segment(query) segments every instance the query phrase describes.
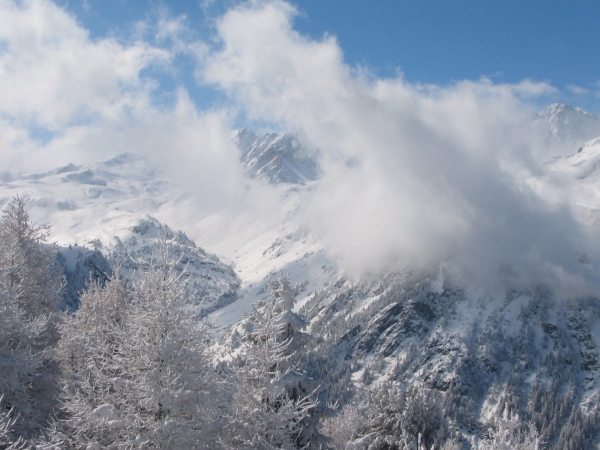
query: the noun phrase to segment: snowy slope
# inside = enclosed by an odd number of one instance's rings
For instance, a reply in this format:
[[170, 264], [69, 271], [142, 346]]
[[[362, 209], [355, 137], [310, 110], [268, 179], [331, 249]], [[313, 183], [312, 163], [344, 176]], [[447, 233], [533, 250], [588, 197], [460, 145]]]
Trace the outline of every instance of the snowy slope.
[[230, 265], [221, 262], [219, 258], [199, 247], [181, 231], [174, 231], [147, 213], [154, 213], [169, 219], [174, 211], [187, 208], [186, 196], [141, 157], [133, 154], [123, 154], [109, 160], [88, 166], [70, 165], [39, 174], [5, 174], [4, 180], [0, 182], [0, 203], [4, 205], [17, 195], [31, 199], [31, 214], [35, 221], [53, 225], [52, 239], [58, 242], [59, 262], [63, 265], [67, 283], [63, 304], [70, 309], [76, 308], [78, 295], [90, 278], [104, 282], [114, 267], [120, 266], [123, 275], [130, 276], [156, 262], [161, 254], [160, 241], [163, 237], [169, 245], [170, 259], [178, 272], [183, 272], [189, 283], [189, 291], [198, 307], [198, 314], [204, 315], [236, 300], [240, 281]]
[[559, 156], [551, 159], [544, 164], [546, 171], [544, 176], [530, 180], [530, 184], [539, 195], [551, 202], [561, 205], [566, 205], [574, 210], [579, 219], [589, 223], [596, 224], [600, 223], [600, 169], [600, 138], [596, 138], [582, 145], [576, 153], [566, 156]]
[[296, 309], [305, 303], [315, 291], [323, 288], [337, 270], [320, 241], [305, 230], [295, 228], [292, 223], [283, 224], [283, 234], [269, 233], [258, 236], [249, 243], [240, 247], [236, 254], [234, 267], [242, 280], [242, 286], [239, 292], [239, 300], [215, 312], [212, 317], [218, 329], [222, 332], [228, 327], [238, 322], [250, 310], [255, 302], [266, 298], [268, 281], [272, 277], [280, 274], [289, 275], [291, 283], [299, 285], [300, 294], [297, 298]]
[[198, 314], [203, 316], [236, 300], [239, 286], [239, 280], [232, 268], [228, 265], [222, 263], [216, 255], [207, 253], [204, 249], [198, 246], [181, 231], [174, 232], [166, 225], [161, 223], [151, 216], [147, 216], [120, 237], [116, 237], [106, 250], [110, 262], [113, 267], [120, 265], [121, 271], [125, 276], [134, 277], [141, 271], [147, 270], [151, 264], [160, 264], [164, 251], [161, 240], [168, 245], [166, 257], [173, 266], [176, 273], [180, 274], [187, 283], [189, 292], [194, 304], [198, 306]]
[[190, 296], [197, 307], [197, 315], [204, 316], [236, 300], [240, 283], [238, 277], [230, 266], [221, 262], [216, 256], [199, 247], [181, 231], [175, 232], [151, 216], [147, 216], [135, 225], [125, 230], [114, 230], [120, 233], [109, 242], [104, 243], [98, 239], [91, 242], [92, 247], [73, 245], [58, 248], [58, 260], [63, 266], [67, 283], [63, 304], [72, 311], [77, 308], [79, 294], [91, 280], [98, 281], [102, 284], [113, 274], [113, 269], [119, 268], [122, 277], [133, 278], [154, 264], [160, 264], [164, 257], [173, 265], [176, 274], [180, 274], [187, 283]]
[[[142, 268], [156, 251], [158, 222], [183, 231], [192, 238], [178, 244], [187, 259], [193, 262], [187, 269], [197, 283], [203, 283], [204, 288], [197, 287], [194, 291], [197, 298], [206, 297], [200, 308], [206, 313], [229, 304], [214, 314], [218, 328], [237, 323], [250, 308], [253, 302], [264, 297], [268, 278], [281, 271], [289, 273], [293, 283], [302, 284], [307, 295], [324, 284], [328, 276], [328, 260], [322, 244], [306, 230], [300, 228], [292, 218], [274, 228], [268, 223], [258, 223], [255, 217], [220, 217], [216, 215], [202, 215], [190, 194], [184, 192], [163, 173], [150, 165], [143, 157], [132, 154], [124, 154], [103, 162], [82, 166], [72, 164], [40, 174], [6, 173], [0, 181], [0, 207], [17, 195], [31, 199], [31, 214], [36, 222], [52, 224], [52, 238], [60, 245], [69, 282], [65, 303], [74, 308], [77, 293], [81, 291], [90, 273], [102, 280], [101, 274], [108, 272], [94, 251], [98, 251], [113, 265], [120, 257], [121, 264], [132, 269]], [[283, 192], [282, 209], [299, 213], [297, 192], [293, 190]], [[212, 263], [213, 255], [194, 247], [194, 241], [211, 252], [219, 252], [217, 262]], [[213, 264], [208, 270], [202, 265]], [[141, 230], [150, 227], [149, 234]], [[282, 141], [289, 144], [292, 138]]]
[[4, 205], [16, 195], [32, 199], [31, 212], [37, 221], [53, 224], [52, 237], [62, 244], [82, 244], [97, 239], [107, 242], [116, 234], [116, 230], [125, 229], [135, 224], [138, 219], [146, 214], [154, 215], [170, 201], [179, 201], [177, 192], [170, 183], [141, 157], [133, 154], [123, 154], [109, 160], [92, 165], [78, 166], [71, 164], [42, 174], [5, 174], [4, 180], [0, 182], [0, 205]]

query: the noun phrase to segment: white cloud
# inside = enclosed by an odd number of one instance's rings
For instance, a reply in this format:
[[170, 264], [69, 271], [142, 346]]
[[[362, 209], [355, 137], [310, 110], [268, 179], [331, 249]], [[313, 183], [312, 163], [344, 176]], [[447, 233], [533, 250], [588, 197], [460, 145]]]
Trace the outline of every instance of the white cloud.
[[169, 59], [169, 53], [139, 41], [131, 46], [123, 46], [113, 39], [91, 40], [86, 30], [78, 26], [74, 18], [51, 2], [44, 0], [31, 0], [24, 3], [5, 0], [0, 5], [0, 41], [4, 50], [0, 55], [0, 83], [3, 101], [0, 106], [2, 113], [23, 124], [33, 123], [56, 131], [75, 121], [81, 121], [94, 116], [112, 117], [125, 107], [136, 108], [136, 103], [148, 87], [139, 75], [141, 70], [151, 64], [163, 63]]
[[540, 151], [538, 140], [528, 125], [533, 110], [523, 101], [536, 96], [557, 94], [557, 90], [545, 82], [524, 81], [517, 84], [494, 84], [488, 79], [459, 82], [448, 86], [412, 85], [401, 79], [368, 79], [345, 65], [342, 51], [333, 36], [315, 41], [297, 33], [291, 24], [297, 11], [284, 1], [254, 1], [230, 10], [217, 24], [223, 47], [205, 61], [204, 81], [218, 85], [254, 119], [270, 121], [286, 129], [299, 130], [324, 153], [325, 178], [306, 198], [306, 220], [321, 233], [348, 265], [362, 269], [381, 266], [395, 256], [424, 262], [449, 259], [459, 261], [463, 270], [488, 281], [509, 279], [511, 283], [555, 280], [558, 272], [569, 275], [561, 278], [582, 280], [577, 258], [591, 242], [588, 230], [564, 210], [551, 206], [530, 190], [525, 180], [539, 169], [534, 162]]
[[[207, 47], [202, 41], [194, 40], [183, 17], [172, 18], [164, 11], [160, 11], [152, 23], [141, 24], [129, 42], [121, 42], [112, 37], [92, 39], [73, 17], [49, 0], [32, 0], [26, 1], [0, 0], [0, 145], [2, 157], [2, 169], [33, 171], [51, 169], [70, 162], [78, 164], [106, 159], [123, 152], [134, 152], [146, 155], [160, 167], [170, 171], [174, 179], [195, 191], [199, 204], [206, 209], [246, 207], [250, 202], [236, 150], [230, 140], [230, 118], [225, 110], [198, 111], [183, 88], [179, 88], [168, 106], [154, 104], [153, 97], [158, 88], [158, 79], [151, 77], [145, 69], [156, 68], [168, 72], [178, 71], [172, 61], [181, 53], [197, 58], [205, 54]], [[51, 137], [42, 141], [35, 136], [40, 132]]]
[[575, 95], [587, 95], [591, 92], [589, 90], [581, 87], [574, 84], [566, 84], [566, 89], [571, 93]]
[[153, 82], [140, 76], [142, 70], [152, 64], [167, 64], [171, 55], [166, 51], [143, 42], [124, 45], [111, 38], [91, 40], [87, 31], [79, 26], [74, 18], [49, 0], [32, 0], [21, 2], [2, 0], [0, 4], [0, 68], [0, 115], [5, 119], [0, 126], [4, 136], [19, 136], [18, 141], [5, 142], [3, 150], [4, 164], [12, 167], [23, 168], [25, 154], [31, 156], [27, 161], [32, 170], [49, 162], [63, 162], [81, 152], [81, 148], [71, 153], [66, 149], [51, 154], [49, 148], [35, 139], [35, 131], [40, 130], [63, 139], [72, 140], [87, 126], [94, 127], [104, 122], [118, 122], [147, 109]]

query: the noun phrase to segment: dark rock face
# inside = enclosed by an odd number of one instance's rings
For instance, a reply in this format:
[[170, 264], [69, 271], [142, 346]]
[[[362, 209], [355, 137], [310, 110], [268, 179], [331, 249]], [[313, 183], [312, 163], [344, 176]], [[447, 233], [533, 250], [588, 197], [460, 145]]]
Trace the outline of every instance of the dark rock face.
[[416, 301], [405, 303], [396, 303], [388, 306], [370, 321], [361, 336], [357, 338], [351, 352], [363, 356], [370, 353], [380, 353], [386, 357], [392, 355], [402, 342], [408, 338], [413, 337], [421, 338], [430, 330], [431, 322], [436, 316], [430, 306], [423, 302]]

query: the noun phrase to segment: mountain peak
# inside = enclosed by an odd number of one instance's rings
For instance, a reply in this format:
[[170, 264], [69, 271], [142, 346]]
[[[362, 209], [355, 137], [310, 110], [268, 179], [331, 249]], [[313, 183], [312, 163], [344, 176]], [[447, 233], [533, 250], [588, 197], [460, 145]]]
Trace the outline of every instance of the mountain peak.
[[536, 114], [534, 118], [546, 128], [545, 132], [549, 140], [560, 144], [564, 144], [573, 149], [569, 152], [572, 152], [584, 143], [599, 136], [600, 136], [600, 118], [593, 114], [583, 110], [583, 109], [560, 103], [554, 103]]
[[240, 160], [244, 165], [249, 176], [253, 178], [260, 178], [272, 184], [303, 184], [317, 179], [319, 171], [317, 162], [313, 155], [302, 146], [296, 136], [290, 133], [279, 134], [275, 133], [267, 133], [260, 137], [248, 129], [244, 128], [235, 132], [233, 136], [233, 142], [237, 145], [241, 152]]
[[241, 149], [250, 148], [257, 139], [257, 137], [255, 133], [247, 128], [242, 129], [234, 130], [232, 134], [232, 141]]
[[555, 103], [550, 105], [541, 111], [536, 114], [543, 118], [550, 118], [559, 116], [570, 115], [576, 115], [589, 118], [593, 120], [600, 120], [597, 116], [584, 110], [580, 108], [574, 107], [570, 105], [561, 103]]

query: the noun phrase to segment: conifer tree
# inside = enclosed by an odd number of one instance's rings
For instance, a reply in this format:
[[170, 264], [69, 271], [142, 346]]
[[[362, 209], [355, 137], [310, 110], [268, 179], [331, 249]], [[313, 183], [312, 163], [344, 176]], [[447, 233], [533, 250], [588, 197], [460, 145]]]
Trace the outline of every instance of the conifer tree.
[[305, 322], [292, 310], [295, 295], [288, 278], [281, 278], [269, 282], [270, 302], [255, 310], [248, 319], [249, 332], [244, 353], [238, 360], [237, 372], [233, 378], [234, 392], [231, 403], [230, 420], [226, 430], [227, 446], [242, 449], [282, 449], [305, 448], [318, 439], [317, 420], [314, 413], [318, 405], [313, 392], [309, 389], [310, 380], [297, 369], [305, 335], [301, 332]]
[[29, 218], [26, 201], [17, 197], [5, 207], [0, 224], [0, 394], [3, 400], [3, 407], [10, 411], [3, 426], [15, 436], [28, 439], [36, 435], [48, 420], [56, 399], [54, 395], [57, 391], [55, 381], [57, 374], [49, 352], [51, 345], [56, 342], [55, 323], [57, 308], [61, 298], [62, 278], [56, 267], [53, 247], [45, 244], [49, 230], [48, 225], [36, 226]]
[[360, 400], [357, 409], [357, 414], [349, 414], [347, 410], [350, 406], [341, 411], [337, 419], [338, 423], [332, 427], [344, 427], [347, 420], [353, 417], [355, 429], [355, 436], [349, 435], [346, 444], [347, 448], [366, 450], [402, 450], [406, 449], [417, 450], [427, 450], [433, 447], [438, 448], [446, 439], [446, 425], [438, 399], [434, 392], [425, 388], [412, 387], [406, 390], [397, 385], [385, 382], [371, 387], [365, 387], [357, 394]]
[[50, 225], [38, 225], [31, 221], [28, 211], [28, 205], [27, 201], [17, 196], [5, 209], [0, 224], [0, 241], [10, 250], [4, 254], [2, 285], [2, 289], [9, 291], [14, 295], [17, 303], [25, 312], [27, 316], [31, 318], [51, 314], [57, 311], [61, 299], [64, 282], [60, 269], [56, 264], [56, 256], [55, 247], [46, 243], [50, 233]]
[[64, 390], [63, 416], [56, 421], [44, 445], [63, 445], [75, 449], [116, 448], [170, 448], [193, 449], [216, 448], [216, 409], [218, 388], [208, 349], [208, 326], [194, 318], [186, 286], [163, 257], [127, 289], [122, 280], [115, 278], [109, 281], [104, 288], [95, 283], [81, 299], [81, 307], [62, 328], [61, 355], [71, 377]]
[[512, 414], [506, 404], [502, 416], [494, 416], [493, 420], [494, 426], [489, 429], [489, 437], [483, 441], [475, 443], [475, 450], [541, 450], [541, 443], [537, 431], [533, 425], [529, 433], [523, 433], [523, 425], [518, 414]]

